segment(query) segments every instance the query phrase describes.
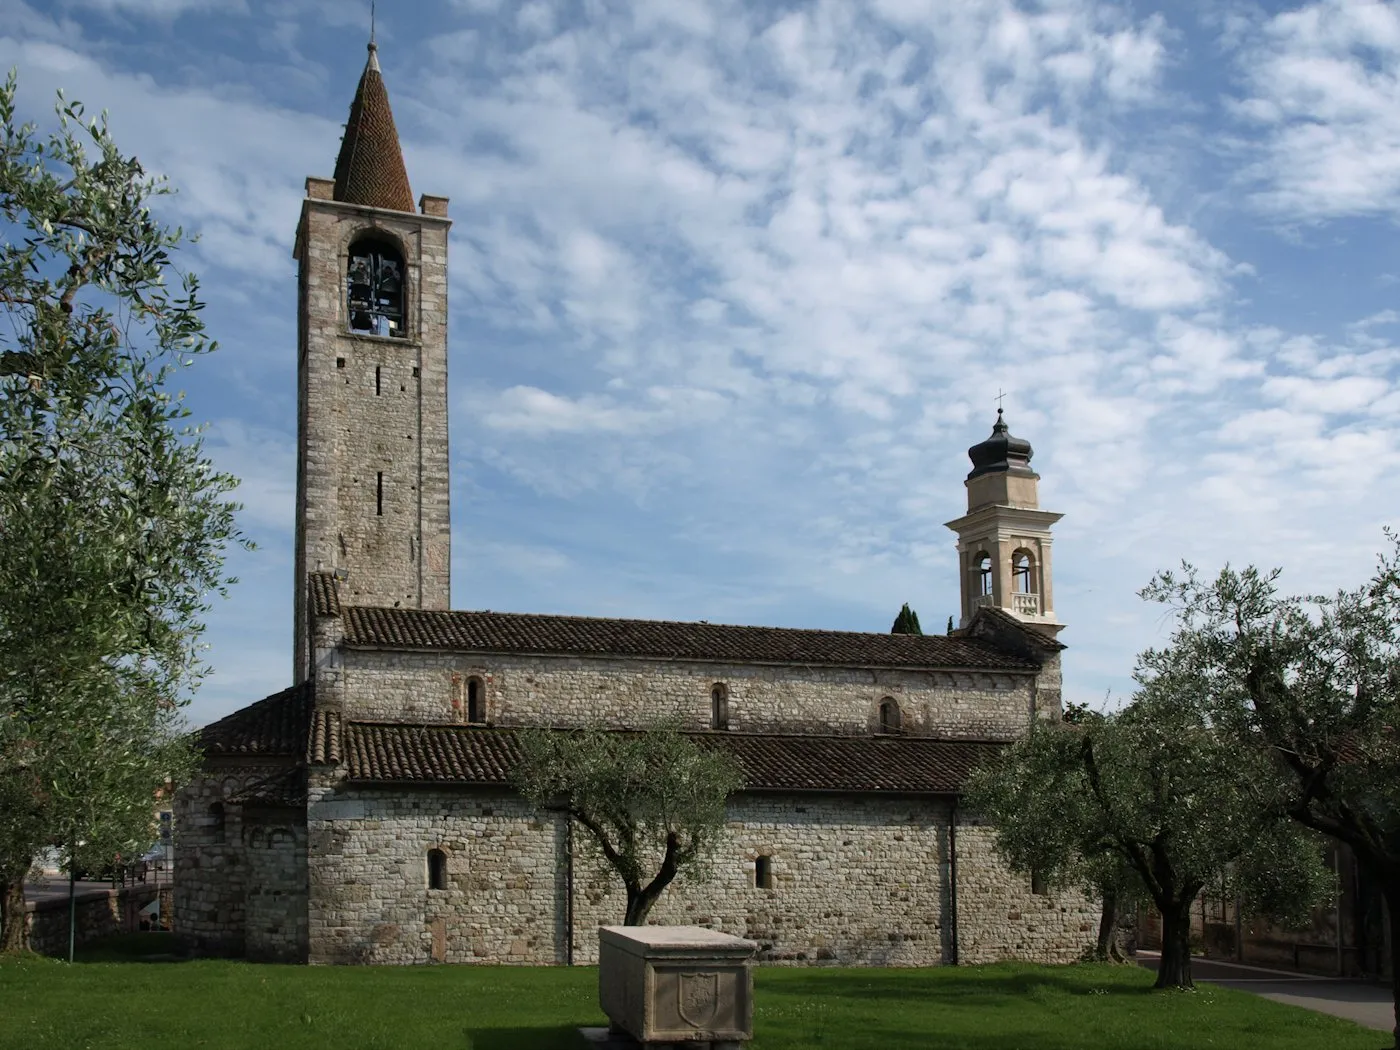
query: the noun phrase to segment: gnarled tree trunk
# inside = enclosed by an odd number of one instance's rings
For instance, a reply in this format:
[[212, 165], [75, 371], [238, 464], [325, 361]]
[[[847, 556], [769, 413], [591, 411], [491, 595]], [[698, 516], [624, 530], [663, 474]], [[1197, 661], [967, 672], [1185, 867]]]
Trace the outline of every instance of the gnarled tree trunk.
[[23, 875], [16, 877], [0, 877], [0, 953], [15, 953], [24, 951], [27, 947], [27, 929], [25, 903], [23, 893]]
[[1190, 911], [1191, 899], [1156, 902], [1162, 917], [1162, 945], [1157, 978], [1155, 988], [1167, 988], [1194, 989], [1191, 971], [1190, 940]]
[[1106, 891], [1103, 897], [1101, 916], [1094, 958], [1098, 961], [1121, 963], [1126, 960], [1119, 944], [1120, 897], [1116, 891]]

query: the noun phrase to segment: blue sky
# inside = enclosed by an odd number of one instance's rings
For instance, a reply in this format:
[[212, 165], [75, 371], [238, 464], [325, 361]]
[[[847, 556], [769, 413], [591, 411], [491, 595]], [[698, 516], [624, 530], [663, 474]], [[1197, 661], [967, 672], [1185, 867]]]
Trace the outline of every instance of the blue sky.
[[[731, 0], [419, 0], [379, 5], [379, 51], [414, 190], [451, 197], [451, 433], [454, 607], [885, 631], [904, 600], [936, 631], [957, 608], [954, 538], [942, 525], [964, 510], [965, 448], [988, 434], [1001, 388], [1013, 432], [1034, 442], [1043, 506], [1056, 511], [1055, 588], [1070, 699], [1114, 703], [1129, 694], [1134, 653], [1163, 638], [1163, 612], [1135, 597], [1154, 570], [1178, 563], [1283, 565], [1289, 590], [1326, 590], [1364, 580], [1400, 507], [1399, 393], [1400, 13], [1392, 4], [1129, 3], [842, 0], [773, 4]], [[340, 0], [0, 0], [0, 67], [19, 66], [23, 115], [47, 120], [56, 88], [109, 113], [119, 142], [180, 188], [163, 212], [202, 236], [183, 260], [202, 277], [219, 350], [185, 375], [214, 460], [242, 478], [243, 527], [261, 549], [230, 558], [242, 582], [209, 615], [210, 676], [189, 711], [198, 725], [290, 682], [295, 412], [295, 281], [291, 247], [305, 175], [329, 176], [364, 55], [369, 5]]]

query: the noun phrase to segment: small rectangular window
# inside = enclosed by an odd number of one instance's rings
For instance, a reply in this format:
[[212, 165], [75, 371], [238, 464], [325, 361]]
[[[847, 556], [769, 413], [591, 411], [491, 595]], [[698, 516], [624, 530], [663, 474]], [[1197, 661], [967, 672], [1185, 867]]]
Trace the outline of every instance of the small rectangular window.
[[381, 366], [376, 366], [375, 375], [376, 396], [381, 396]]
[[336, 367], [339, 369], [343, 369], [345, 366], [345, 357], [337, 357], [336, 362]]
[[1031, 892], [1036, 895], [1043, 896], [1048, 895], [1048, 885], [1043, 873], [1033, 868], [1031, 874]]
[[773, 889], [772, 874], [772, 857], [768, 855], [759, 855], [755, 863], [755, 887], [761, 889]]
[[377, 504], [377, 515], [382, 516], [383, 512], [383, 472], [377, 473], [377, 492], [376, 496]]
[[419, 369], [416, 365], [412, 370], [412, 375], [415, 379], [419, 377]]

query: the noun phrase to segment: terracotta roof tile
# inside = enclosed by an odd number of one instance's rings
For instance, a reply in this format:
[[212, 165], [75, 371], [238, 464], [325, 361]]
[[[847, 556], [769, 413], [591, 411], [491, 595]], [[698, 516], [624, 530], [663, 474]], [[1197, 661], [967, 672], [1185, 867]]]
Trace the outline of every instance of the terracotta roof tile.
[[399, 211], [414, 212], [414, 202], [383, 78], [379, 69], [376, 46], [371, 43], [369, 57], [352, 103], [334, 173], [334, 200]]
[[338, 712], [326, 709], [318, 709], [312, 713], [308, 733], [305, 760], [310, 765], [338, 765], [341, 760], [341, 720]]
[[328, 572], [310, 572], [308, 576], [308, 588], [314, 614], [320, 616], [340, 616], [341, 610], [334, 574]]
[[305, 805], [308, 797], [305, 770], [298, 767], [274, 775], [254, 783], [236, 794], [229, 796], [228, 801], [246, 805], [283, 806], [297, 807]]
[[[960, 792], [971, 769], [1005, 745], [978, 741], [956, 741], [911, 737], [828, 737], [725, 733], [686, 734], [705, 746], [725, 748], [736, 756], [744, 770], [747, 790], [874, 792], [944, 794]], [[436, 725], [347, 723], [345, 748], [349, 779], [361, 782], [481, 785], [506, 785], [519, 754], [515, 729]]]
[[659, 658], [681, 660], [876, 667], [945, 668], [1034, 672], [1038, 665], [1031, 658], [1004, 651], [981, 639], [928, 635], [922, 636], [545, 615], [346, 606], [342, 608], [347, 645], [477, 652], [563, 654]]
[[301, 758], [306, 750], [308, 723], [311, 716], [313, 697], [312, 684], [308, 681], [278, 692], [205, 727], [197, 733], [197, 744], [206, 754], [223, 755], [295, 756]]

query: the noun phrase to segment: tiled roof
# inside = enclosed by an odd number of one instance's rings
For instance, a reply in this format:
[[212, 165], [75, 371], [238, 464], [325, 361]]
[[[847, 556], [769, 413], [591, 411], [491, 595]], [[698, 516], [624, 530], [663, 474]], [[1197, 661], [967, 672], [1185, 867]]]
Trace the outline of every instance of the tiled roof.
[[341, 609], [333, 573], [321, 571], [308, 573], [308, 585], [311, 602], [314, 614], [320, 616], [340, 616]]
[[313, 713], [307, 737], [306, 762], [313, 765], [338, 765], [341, 760], [341, 720], [338, 712], [319, 708]]
[[203, 728], [197, 735], [198, 746], [208, 755], [303, 756], [307, 748], [308, 722], [311, 716], [313, 697], [310, 680], [272, 695]]
[[283, 806], [305, 806], [307, 799], [306, 775], [304, 769], [297, 767], [274, 775], [254, 783], [241, 791], [229, 796], [228, 801], [244, 805]]
[[947, 668], [1031, 672], [1038, 668], [1033, 659], [1005, 651], [974, 637], [923, 636], [525, 614], [344, 606], [342, 610], [345, 643], [351, 645], [475, 652], [561, 654], [662, 658], [680, 660], [876, 667]]
[[[953, 741], [914, 737], [796, 736], [770, 734], [700, 733], [687, 734], [703, 745], [728, 749], [742, 765], [747, 790], [874, 792], [943, 794], [960, 792], [972, 767], [996, 753], [1003, 745], [977, 741]], [[506, 785], [519, 754], [515, 729], [348, 722], [344, 739], [349, 779], [362, 782], [481, 785]]]
[[408, 180], [383, 78], [379, 68], [375, 45], [371, 43], [369, 58], [353, 99], [334, 173], [334, 200], [350, 203], [407, 212], [415, 211], [411, 188]]
[[978, 611], [978, 616], [990, 618], [1017, 629], [1024, 634], [1027, 640], [1036, 647], [1049, 652], [1058, 652], [1067, 648], [1064, 644], [1034, 628], [1031, 624], [1021, 620], [1005, 610], [994, 606], [983, 606]]

